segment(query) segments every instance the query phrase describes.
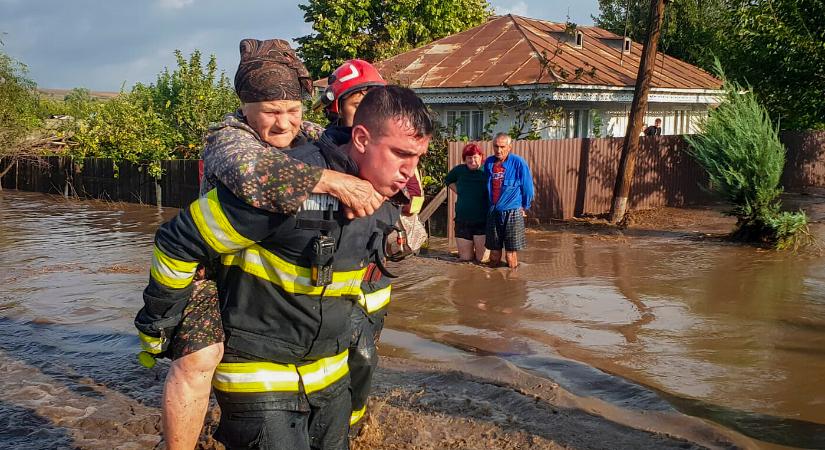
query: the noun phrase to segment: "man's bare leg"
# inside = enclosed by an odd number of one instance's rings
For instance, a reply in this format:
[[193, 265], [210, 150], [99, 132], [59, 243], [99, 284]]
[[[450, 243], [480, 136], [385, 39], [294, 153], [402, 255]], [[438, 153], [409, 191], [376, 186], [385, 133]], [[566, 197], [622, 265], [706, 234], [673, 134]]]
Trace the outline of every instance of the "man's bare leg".
[[502, 255], [502, 251], [500, 250], [490, 250], [490, 254], [489, 263], [490, 267], [498, 267], [500, 264]]
[[517, 256], [518, 252], [516, 251], [506, 251], [505, 253], [505, 257], [508, 267], [512, 269], [516, 268], [518, 265], [518, 258]]
[[172, 362], [164, 384], [162, 411], [162, 423], [164, 439], [168, 450], [190, 450], [194, 449], [202, 430], [211, 392], [211, 381], [215, 370], [223, 355], [224, 347], [223, 343], [217, 343], [180, 358]]

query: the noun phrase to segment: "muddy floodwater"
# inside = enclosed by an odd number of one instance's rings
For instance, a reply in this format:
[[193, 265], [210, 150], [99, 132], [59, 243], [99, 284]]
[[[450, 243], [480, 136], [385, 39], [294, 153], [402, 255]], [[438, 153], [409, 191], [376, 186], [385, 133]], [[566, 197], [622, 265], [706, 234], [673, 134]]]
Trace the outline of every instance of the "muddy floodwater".
[[[389, 356], [431, 361], [483, 360], [504, 362], [553, 381], [571, 393], [628, 411], [694, 416], [752, 438], [755, 447], [825, 448], [825, 258], [815, 253], [779, 253], [726, 243], [692, 231], [630, 231], [620, 234], [584, 228], [529, 232], [529, 249], [520, 255], [522, 266], [515, 271], [454, 263], [442, 249], [393, 267], [400, 273], [380, 351]], [[2, 191], [0, 201], [0, 448], [152, 448], [158, 441], [158, 407], [162, 368], [142, 369], [133, 358], [138, 345], [132, 324], [147, 278], [154, 229], [177, 212], [136, 205], [70, 201], [34, 193]], [[825, 208], [810, 208], [814, 220], [825, 218]], [[823, 226], [814, 223], [813, 234], [824, 237]]]

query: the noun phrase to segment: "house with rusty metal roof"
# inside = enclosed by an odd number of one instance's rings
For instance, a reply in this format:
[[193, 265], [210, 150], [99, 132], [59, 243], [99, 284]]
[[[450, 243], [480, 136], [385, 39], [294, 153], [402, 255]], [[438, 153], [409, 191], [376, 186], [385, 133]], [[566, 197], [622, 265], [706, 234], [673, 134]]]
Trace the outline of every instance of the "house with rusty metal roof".
[[[442, 123], [456, 127], [457, 134], [477, 139], [492, 116], [491, 105], [506, 106], [500, 113], [493, 132], [508, 131], [517, 119], [516, 106], [531, 98], [544, 98], [561, 108], [561, 113], [534, 125], [544, 139], [608, 136], [620, 137], [625, 134], [643, 45], [597, 27], [580, 26], [573, 28], [563, 24], [511, 15], [496, 17], [477, 27], [449, 36], [375, 64], [387, 80], [411, 87], [441, 117]], [[698, 122], [719, 99], [721, 81], [701, 69], [678, 59], [659, 53], [656, 58], [646, 122], [649, 126], [657, 117], [663, 120], [663, 135], [695, 133]]]

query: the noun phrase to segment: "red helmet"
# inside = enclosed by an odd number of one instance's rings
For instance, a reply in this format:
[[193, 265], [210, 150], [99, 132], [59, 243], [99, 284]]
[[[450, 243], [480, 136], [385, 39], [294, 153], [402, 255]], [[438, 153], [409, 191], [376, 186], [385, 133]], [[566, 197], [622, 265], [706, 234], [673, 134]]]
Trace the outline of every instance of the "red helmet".
[[320, 98], [321, 102], [329, 112], [339, 114], [339, 100], [354, 92], [373, 86], [383, 86], [387, 84], [375, 67], [366, 61], [358, 59], [353, 59], [345, 62], [334, 71], [328, 78], [328, 86]]

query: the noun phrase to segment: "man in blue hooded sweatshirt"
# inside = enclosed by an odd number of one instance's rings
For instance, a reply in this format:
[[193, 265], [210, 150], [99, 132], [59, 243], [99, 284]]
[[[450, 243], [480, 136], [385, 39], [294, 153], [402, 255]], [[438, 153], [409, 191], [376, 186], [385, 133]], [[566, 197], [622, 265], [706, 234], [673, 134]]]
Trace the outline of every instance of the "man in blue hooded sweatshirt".
[[487, 158], [484, 164], [484, 172], [489, 174], [488, 189], [491, 207], [488, 214], [485, 245], [490, 251], [490, 265], [494, 267], [500, 265], [503, 248], [508, 268], [516, 268], [518, 264], [517, 252], [526, 247], [525, 226], [524, 218], [531, 205], [534, 194], [532, 175], [526, 161], [517, 155], [511, 154], [512, 138], [505, 133], [498, 133], [493, 142], [494, 155]]

